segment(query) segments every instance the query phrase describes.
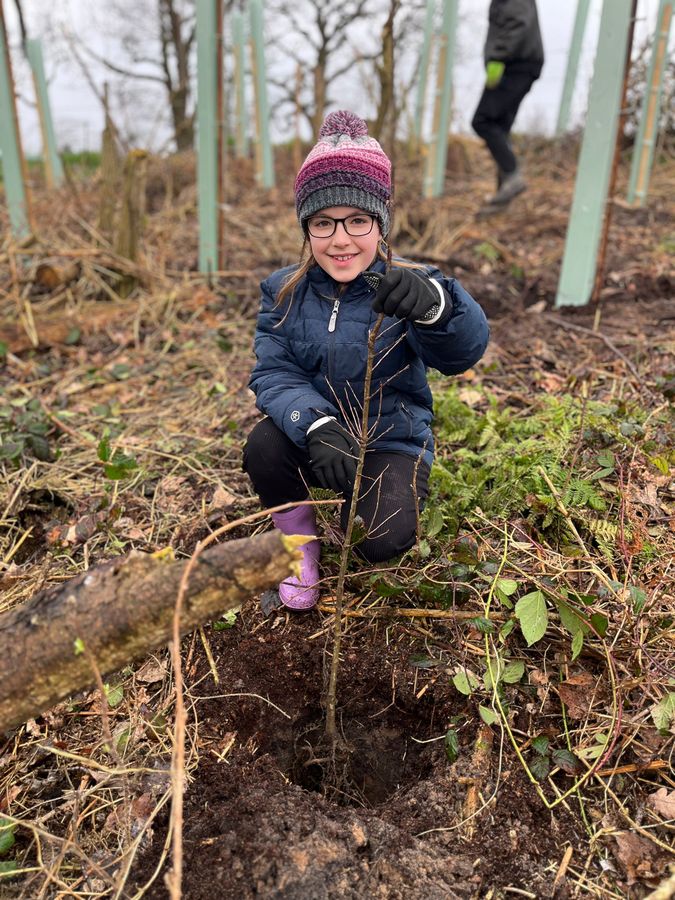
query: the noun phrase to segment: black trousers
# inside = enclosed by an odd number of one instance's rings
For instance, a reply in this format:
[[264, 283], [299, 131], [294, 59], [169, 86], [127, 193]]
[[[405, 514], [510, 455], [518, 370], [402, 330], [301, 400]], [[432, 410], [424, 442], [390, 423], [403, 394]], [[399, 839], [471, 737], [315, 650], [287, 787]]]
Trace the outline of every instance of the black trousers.
[[[372, 563], [386, 561], [410, 548], [416, 542], [417, 506], [422, 510], [428, 493], [429, 466], [423, 460], [418, 463], [415, 457], [404, 453], [368, 451], [365, 458], [357, 510], [365, 525], [366, 536], [355, 548], [364, 559]], [[268, 417], [254, 427], [248, 437], [243, 456], [243, 468], [250, 478], [265, 508], [289, 502], [307, 500], [309, 487], [319, 487], [310, 469], [308, 454], [293, 443]], [[351, 496], [346, 496], [347, 502], [341, 506], [341, 523], [343, 530], [347, 523]], [[416, 469], [416, 486], [412, 487]]]
[[497, 87], [490, 89], [485, 88], [473, 117], [472, 126], [475, 132], [484, 140], [502, 175], [510, 174], [516, 170], [517, 162], [511, 146], [509, 135], [521, 103], [539, 74], [539, 70], [518, 68], [513, 69], [507, 64], [501, 80]]

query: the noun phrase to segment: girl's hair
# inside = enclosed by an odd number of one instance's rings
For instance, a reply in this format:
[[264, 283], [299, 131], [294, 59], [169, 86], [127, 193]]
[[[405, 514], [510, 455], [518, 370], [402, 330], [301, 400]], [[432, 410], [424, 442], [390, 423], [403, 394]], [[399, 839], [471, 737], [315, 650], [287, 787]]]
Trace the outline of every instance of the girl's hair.
[[[294, 297], [296, 287], [304, 278], [313, 266], [318, 265], [310, 248], [308, 238], [305, 233], [298, 266], [289, 276], [283, 284], [278, 294], [275, 306], [279, 306], [288, 298], [289, 305], [284, 318], [290, 310]], [[392, 264], [392, 251], [388, 244], [381, 240], [378, 244], [377, 251], [377, 259], [384, 261], [389, 269]], [[400, 260], [396, 260], [396, 266], [400, 268], [425, 269], [423, 265], [416, 263]]]

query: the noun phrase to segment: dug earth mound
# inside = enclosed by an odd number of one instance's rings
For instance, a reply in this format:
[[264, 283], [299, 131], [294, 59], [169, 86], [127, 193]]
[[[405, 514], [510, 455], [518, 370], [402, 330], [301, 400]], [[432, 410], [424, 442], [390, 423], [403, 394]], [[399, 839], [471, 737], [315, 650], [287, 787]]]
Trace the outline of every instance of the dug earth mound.
[[[193, 772], [185, 803], [183, 892], [192, 900], [211, 898], [283, 897], [288, 898], [467, 898], [503, 895], [499, 889], [512, 887], [536, 897], [565, 896], [565, 879], [554, 880], [568, 845], [579, 863], [588, 856], [584, 830], [571, 805], [548, 812], [497, 734], [489, 747], [481, 747], [475, 704], [455, 691], [442, 663], [458, 637], [452, 625], [435, 627], [432, 665], [424, 627], [388, 622], [352, 624], [345, 633], [339, 683], [342, 735], [350, 750], [339, 788], [325, 788], [327, 760], [315, 752], [323, 743], [322, 679], [330, 617], [276, 614], [265, 620], [255, 603], [250, 603], [233, 627], [210, 638], [219, 684], [205, 656], [197, 654], [191, 664], [192, 697], [197, 711], [199, 764]], [[164, 816], [133, 874], [138, 889], [152, 877], [162, 856], [168, 816]], [[455, 725], [459, 745], [456, 762], [449, 762], [444, 735]], [[167, 890], [159, 877], [144, 896], [163, 899]]]

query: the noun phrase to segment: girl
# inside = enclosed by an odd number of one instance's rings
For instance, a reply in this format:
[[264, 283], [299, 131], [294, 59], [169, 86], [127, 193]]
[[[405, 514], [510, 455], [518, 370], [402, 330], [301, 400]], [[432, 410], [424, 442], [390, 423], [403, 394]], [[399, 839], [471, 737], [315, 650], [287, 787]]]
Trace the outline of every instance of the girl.
[[[454, 278], [445, 278], [438, 270], [394, 259], [385, 242], [390, 229], [391, 163], [377, 141], [368, 136], [366, 122], [347, 110], [327, 115], [316, 143], [301, 168], [295, 182], [296, 210], [305, 237], [300, 264], [277, 271], [264, 282], [255, 338], [256, 363], [249, 384], [265, 417], [250, 433], [244, 451], [244, 466], [265, 508], [309, 499], [308, 487], [320, 486], [343, 494], [342, 527], [346, 524], [356, 470], [369, 332], [382, 312], [386, 316], [376, 339], [369, 407], [367, 446], [357, 510], [367, 534], [355, 549], [368, 563], [382, 562], [405, 551], [415, 543], [418, 510], [424, 507], [433, 452], [432, 399], [425, 372], [430, 366], [449, 376], [467, 370], [481, 358], [488, 341], [488, 325], [482, 310]], [[282, 533], [307, 535], [300, 577], [290, 577], [279, 586], [280, 600], [291, 609], [310, 609], [318, 600], [320, 546], [313, 507], [299, 506], [271, 516]]]

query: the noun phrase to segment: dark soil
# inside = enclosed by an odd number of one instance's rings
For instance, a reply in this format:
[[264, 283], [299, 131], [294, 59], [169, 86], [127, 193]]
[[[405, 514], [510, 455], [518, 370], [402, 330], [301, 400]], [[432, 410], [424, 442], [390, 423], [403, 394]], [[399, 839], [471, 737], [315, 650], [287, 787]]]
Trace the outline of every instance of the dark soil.
[[[540, 897], [553, 897], [551, 886], [566, 845], [573, 845], [580, 860], [584, 855], [584, 829], [572, 810], [546, 811], [513, 759], [499, 764], [500, 747], [494, 745], [489, 771], [471, 771], [477, 712], [451, 688], [450, 680], [415, 666], [415, 658], [430, 651], [423, 638], [404, 626], [358, 626], [346, 633], [340, 678], [341, 730], [349, 751], [338, 789], [321, 790], [328, 766], [315, 756], [323, 743], [322, 690], [326, 634], [317, 634], [318, 616], [274, 614], [266, 621], [253, 601], [244, 609], [235, 627], [210, 638], [220, 680], [217, 687], [204, 659], [197, 664], [191, 678], [201, 683], [192, 696], [212, 697], [199, 701], [199, 762], [186, 798], [184, 837], [184, 894], [191, 899], [221, 897], [335, 898], [340, 897], [441, 898], [485, 896], [486, 888], [521, 887]], [[485, 807], [473, 822], [462, 822], [467, 791], [475, 780]], [[459, 720], [460, 754], [457, 762], [449, 764], [442, 739], [449, 726]], [[137, 871], [138, 884], [154, 870], [163, 843], [157, 837]], [[454, 632], [438, 627], [434, 637], [436, 646], [453, 645]], [[165, 897], [167, 889], [157, 883], [146, 896]]]

